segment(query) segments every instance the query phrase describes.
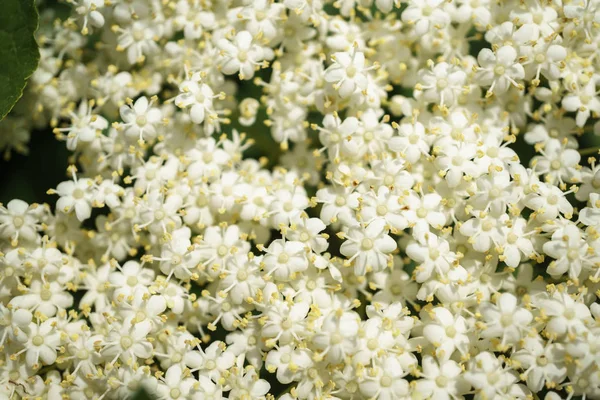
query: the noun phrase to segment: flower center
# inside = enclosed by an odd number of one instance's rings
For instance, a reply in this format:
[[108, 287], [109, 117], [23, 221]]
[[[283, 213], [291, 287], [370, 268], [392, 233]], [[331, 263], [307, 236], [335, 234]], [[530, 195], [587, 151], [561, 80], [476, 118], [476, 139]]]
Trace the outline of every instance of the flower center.
[[489, 384], [494, 385], [500, 380], [500, 376], [498, 373], [494, 372], [488, 374], [487, 379]]
[[592, 97], [588, 95], [581, 95], [580, 98], [581, 103], [586, 105], [591, 101]]
[[236, 279], [239, 281], [245, 281], [248, 277], [248, 273], [244, 270], [239, 270], [236, 275]]
[[387, 376], [383, 376], [380, 381], [380, 385], [383, 387], [389, 387], [391, 386], [393, 382], [392, 378], [386, 375]]
[[459, 166], [463, 164], [464, 160], [464, 158], [460, 156], [454, 156], [452, 159], [452, 164], [455, 166]]
[[133, 344], [134, 343], [132, 338], [129, 336], [123, 336], [120, 340], [120, 344], [122, 348], [126, 350], [130, 348]]
[[567, 258], [571, 260], [575, 260], [579, 258], [579, 251], [576, 249], [569, 249], [567, 253]]
[[437, 81], [437, 87], [440, 89], [444, 89], [448, 86], [448, 82], [447, 79], [443, 78], [442, 78]]
[[40, 335], [35, 335], [32, 340], [32, 344], [36, 346], [40, 346], [44, 344], [44, 338]]
[[180, 389], [176, 388], [174, 388], [170, 390], [169, 394], [171, 398], [176, 399], [180, 397], [181, 396], [181, 392]]
[[284, 211], [288, 212], [292, 212], [290, 211], [294, 210], [294, 207], [292, 202], [285, 202], [283, 206]]
[[577, 383], [580, 388], [587, 388], [589, 385], [589, 381], [584, 378], [580, 378]]
[[376, 350], [379, 346], [378, 340], [376, 338], [372, 338], [367, 341], [367, 346], [369, 350]]
[[513, 319], [512, 314], [503, 314], [500, 319], [501, 324], [503, 327], [507, 327], [513, 324]]
[[50, 300], [52, 296], [52, 292], [48, 289], [43, 289], [40, 293], [40, 298], [44, 301], [48, 301]]
[[548, 364], [548, 360], [545, 355], [540, 355], [542, 356], [537, 357], [536, 361], [539, 366], [546, 366]]
[[510, 244], [515, 244], [518, 239], [517, 235], [511, 232], [507, 236], [507, 242]]
[[248, 55], [246, 51], [239, 51], [238, 56], [238, 60], [242, 62], [244, 62], [248, 59]]
[[455, 327], [453, 326], [447, 326], [445, 330], [446, 335], [450, 338], [454, 338], [455, 337], [457, 332]]
[[210, 370], [214, 370], [216, 368], [216, 364], [214, 360], [208, 360], [206, 363], [206, 369]]
[[283, 264], [287, 263], [289, 260], [289, 255], [286, 253], [281, 253], [278, 257], [277, 259], [278, 263]]
[[291, 361], [291, 356], [288, 354], [284, 354], [280, 357], [282, 363], [287, 364]]
[[416, 213], [419, 218], [425, 218], [427, 215], [428, 214], [428, 210], [426, 208], [422, 207], [420, 207], [417, 211], [417, 213]]
[[76, 188], [73, 192], [72, 194], [73, 198], [77, 199], [81, 199], [83, 198], [85, 194], [83, 190], [79, 188]]
[[486, 153], [489, 157], [494, 158], [498, 156], [499, 152], [497, 148], [491, 147], [487, 149]]
[[300, 241], [305, 242], [309, 240], [310, 239], [310, 235], [306, 232], [302, 232], [300, 235]]
[[374, 245], [372, 240], [368, 238], [364, 238], [361, 242], [361, 246], [363, 250], [370, 250], [373, 248], [373, 244]]
[[281, 325], [284, 330], [287, 330], [291, 328], [292, 326], [292, 321], [290, 319], [286, 318], [286, 320], [285, 318], [281, 324]]
[[380, 216], [386, 215], [388, 213], [388, 209], [387, 206], [383, 205], [378, 205], [376, 209], [377, 214]]
[[489, 221], [485, 221], [482, 225], [482, 230], [485, 231], [489, 231], [493, 229], [494, 225], [494, 223], [493, 222], [488, 220]]
[[79, 359], [83, 360], [88, 358], [89, 357], [89, 353], [88, 351], [84, 349], [81, 349], [76, 352], [76, 357]]
[[576, 315], [573, 309], [567, 309], [563, 314], [566, 319], [570, 320], [574, 319]]
[[540, 64], [544, 62], [546, 58], [544, 54], [537, 54], [534, 58], [536, 63]]
[[435, 382], [438, 387], [443, 387], [447, 386], [448, 382], [448, 378], [444, 376], [438, 376], [437, 378], [436, 376]]
[[24, 221], [23, 217], [19, 216], [15, 216], [13, 219], [13, 223], [14, 227], [18, 229], [24, 225]]
[[141, 115], [136, 118], [136, 124], [139, 126], [144, 126], [148, 123], [147, 118], [145, 115]]
[[557, 170], [559, 170], [561, 167], [561, 162], [558, 160], [553, 160], [550, 165], [552, 169]]
[[223, 257], [227, 255], [228, 253], [228, 247], [222, 244], [218, 246], [217, 252], [220, 257]]
[[346, 73], [349, 78], [353, 78], [356, 75], [357, 71], [356, 67], [352, 65], [350, 65], [350, 66], [346, 68]]
[[338, 333], [335, 333], [331, 335], [330, 342], [331, 344], [336, 345], [342, 342], [343, 341], [343, 337]]
[[139, 29], [133, 31], [133, 38], [137, 41], [141, 41], [143, 38], [144, 40], [144, 34], [143, 30]]
[[131, 287], [133, 287], [137, 285], [138, 284], [138, 280], [136, 276], [129, 276], [126, 281], [127, 285]]
[[501, 76], [505, 74], [505, 67], [501, 65], [497, 65], [494, 69], [494, 73], [499, 76]]
[[547, 200], [547, 203], [550, 205], [556, 205], [558, 203], [558, 199], [559, 200], [557, 195], [550, 195]]

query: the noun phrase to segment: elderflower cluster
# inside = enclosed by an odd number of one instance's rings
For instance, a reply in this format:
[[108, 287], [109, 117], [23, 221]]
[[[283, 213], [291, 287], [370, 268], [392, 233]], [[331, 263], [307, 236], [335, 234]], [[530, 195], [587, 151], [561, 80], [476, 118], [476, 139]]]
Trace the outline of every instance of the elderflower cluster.
[[600, 130], [600, 0], [62, 0], [71, 13], [60, 18], [41, 1], [41, 62], [17, 108], [0, 125], [0, 147], [5, 155], [26, 151], [31, 131], [49, 127], [72, 153], [66, 180], [49, 190], [57, 204], [30, 204], [16, 198], [0, 207], [0, 399], [128, 399], [142, 388], [154, 399], [488, 399], [600, 399], [600, 166], [589, 147]]

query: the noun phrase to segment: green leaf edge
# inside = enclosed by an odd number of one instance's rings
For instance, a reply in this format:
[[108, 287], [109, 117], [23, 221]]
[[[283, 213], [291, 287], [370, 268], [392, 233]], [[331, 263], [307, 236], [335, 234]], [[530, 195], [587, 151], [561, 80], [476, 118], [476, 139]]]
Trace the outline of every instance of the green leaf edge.
[[35, 61], [35, 66], [27, 73], [23, 79], [23, 83], [11, 104], [4, 111], [0, 108], [0, 121], [2, 121], [12, 110], [16, 104], [22, 97], [26, 86], [30, 78], [36, 70], [39, 65], [40, 59], [40, 53], [38, 44], [35, 37], [36, 33], [39, 28], [39, 13], [35, 4], [35, 0], [28, 0], [25, 4], [25, 0], [15, 0], [21, 4], [21, 7], [32, 7], [35, 20], [35, 26], [31, 34], [31, 45], [36, 49], [34, 57]]

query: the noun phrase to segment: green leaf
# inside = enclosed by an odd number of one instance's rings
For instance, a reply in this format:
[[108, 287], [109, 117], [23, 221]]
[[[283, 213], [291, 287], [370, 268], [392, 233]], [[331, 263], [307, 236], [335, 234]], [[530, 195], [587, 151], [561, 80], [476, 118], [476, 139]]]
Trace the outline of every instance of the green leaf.
[[2, 0], [0, 15], [0, 121], [7, 115], [22, 95], [27, 80], [35, 70], [39, 62], [39, 51], [34, 34], [38, 26], [38, 14], [34, 4], [34, 0]]

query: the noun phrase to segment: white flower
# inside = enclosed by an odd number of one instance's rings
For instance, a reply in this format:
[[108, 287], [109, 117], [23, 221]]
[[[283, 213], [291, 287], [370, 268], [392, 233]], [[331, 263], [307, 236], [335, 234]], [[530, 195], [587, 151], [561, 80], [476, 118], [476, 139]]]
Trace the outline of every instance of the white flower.
[[83, 221], [89, 218], [91, 214], [91, 210], [93, 183], [91, 179], [86, 178], [78, 179], [74, 178], [74, 180], [62, 182], [57, 186], [56, 190], [51, 192], [59, 195], [60, 197], [57, 202], [57, 209], [66, 214], [75, 211], [78, 221]]
[[433, 28], [440, 29], [446, 26], [450, 21], [450, 17], [448, 13], [444, 11], [442, 6], [445, 2], [442, 0], [410, 0], [408, 6], [402, 14], [402, 20], [410, 25], [414, 25], [414, 32], [416, 36], [421, 36], [429, 32]]
[[525, 371], [527, 385], [533, 392], [539, 392], [547, 381], [555, 383], [562, 382], [568, 372], [563, 360], [565, 355], [563, 345], [553, 343], [547, 344], [539, 337], [526, 337], [523, 341], [522, 348], [513, 354], [511, 359], [519, 362]]
[[422, 91], [423, 100], [433, 103], [437, 103], [442, 106], [447, 105], [451, 106], [455, 104], [457, 96], [462, 90], [467, 78], [465, 72], [447, 63], [443, 62], [438, 64], [433, 65], [430, 70], [426, 70], [421, 73], [419, 86]]
[[552, 276], [558, 276], [567, 273], [571, 279], [576, 279], [580, 275], [588, 257], [589, 251], [589, 247], [582, 236], [579, 228], [572, 224], [570, 224], [565, 227], [554, 232], [550, 241], [544, 243], [543, 248], [544, 253], [555, 259], [548, 265], [547, 272]]
[[334, 87], [342, 98], [346, 98], [353, 94], [357, 89], [363, 92], [367, 87], [367, 79], [366, 72], [370, 69], [365, 67], [365, 55], [354, 47], [351, 52], [338, 52], [332, 55], [332, 65], [327, 68], [324, 75], [324, 79], [328, 82], [334, 84]]
[[56, 315], [59, 309], [67, 309], [73, 305], [73, 298], [71, 294], [67, 293], [62, 285], [58, 282], [44, 283], [39, 280], [35, 280], [31, 284], [27, 293], [14, 297], [9, 304], [16, 307], [38, 312], [47, 317], [52, 317]]
[[423, 369], [421, 375], [423, 378], [416, 381], [415, 392], [427, 398], [444, 399], [450, 399], [459, 396], [468, 391], [468, 384], [462, 379], [461, 375], [463, 371], [459, 365], [455, 361], [451, 360], [442, 361], [438, 363], [432, 356], [425, 356], [422, 363]]
[[132, 324], [133, 318], [129, 317], [120, 324], [116, 324], [112, 327], [103, 343], [102, 354], [110, 364], [114, 364], [118, 360], [125, 362], [138, 361], [142, 361], [151, 357], [153, 351], [152, 344], [146, 339], [152, 328], [152, 323], [148, 320]]
[[569, 218], [573, 212], [573, 207], [565, 196], [564, 192], [555, 186], [540, 183], [535, 185], [534, 192], [528, 195], [525, 199], [525, 205], [536, 212], [536, 219], [541, 222], [555, 219], [560, 213]]
[[29, 334], [29, 327], [33, 317], [31, 312], [25, 309], [17, 308], [11, 306], [10, 308], [0, 304], [0, 346], [3, 346], [7, 340], [16, 340], [22, 343], [28, 340], [27, 338]]
[[479, 353], [475, 358], [470, 361], [470, 369], [464, 374], [464, 378], [474, 387], [477, 392], [477, 397], [482, 399], [485, 398], [526, 398], [528, 393], [526, 389], [516, 384], [518, 377], [515, 372], [504, 368], [501, 361], [489, 352], [485, 351]]
[[548, 299], [539, 299], [539, 306], [545, 313], [549, 319], [545, 328], [546, 332], [553, 337], [559, 337], [567, 333], [574, 334], [584, 331], [586, 328], [586, 324], [590, 322], [591, 316], [590, 310], [586, 305], [574, 299], [567, 293], [555, 291]]
[[131, 139], [138, 139], [144, 141], [144, 137], [149, 140], [155, 139], [157, 133], [156, 128], [162, 117], [161, 111], [157, 108], [152, 106], [155, 100], [153, 99], [149, 102], [146, 97], [141, 97], [132, 104], [121, 106], [120, 111], [120, 115], [124, 122], [119, 125], [125, 127], [125, 135]]
[[278, 381], [284, 384], [288, 384], [300, 377], [303, 372], [313, 365], [313, 363], [308, 352], [302, 349], [295, 349], [293, 346], [288, 345], [282, 346], [275, 350], [271, 350], [267, 355], [265, 362], [267, 370], [274, 372], [276, 371]]
[[354, 352], [356, 345], [360, 319], [357, 313], [345, 311], [347, 312], [332, 313], [325, 318], [322, 323], [321, 329], [317, 331], [312, 340], [314, 344], [319, 350], [318, 357], [320, 358], [324, 357], [329, 361], [335, 363], [342, 361], [348, 355]]
[[545, 174], [546, 178], [546, 182], [575, 182], [579, 180], [579, 164], [581, 157], [577, 150], [567, 148], [556, 139], [552, 139], [545, 143], [544, 149], [539, 152], [543, 155], [535, 157], [532, 162], [539, 174]]
[[56, 328], [54, 319], [48, 319], [40, 324], [32, 323], [29, 324], [29, 336], [20, 353], [24, 352], [27, 365], [35, 369], [41, 368], [41, 364], [50, 365], [54, 363], [57, 358], [57, 351], [61, 341], [60, 333]]
[[264, 399], [271, 386], [266, 380], [260, 379], [255, 369], [251, 367], [247, 368], [243, 368], [244, 355], [240, 355], [237, 359], [236, 364], [238, 373], [231, 382], [232, 389], [228, 396], [235, 398], [243, 399], [247, 398], [260, 400]]
[[376, 367], [368, 377], [359, 383], [359, 388], [362, 394], [371, 398], [375, 398], [384, 400], [401, 399], [408, 399], [411, 391], [408, 382], [402, 378], [405, 374], [397, 358], [394, 355], [385, 357], [382, 361], [381, 366]]
[[366, 227], [354, 227], [350, 229], [348, 233], [344, 235], [345, 241], [340, 248], [340, 252], [345, 256], [350, 258], [345, 262], [349, 265], [354, 265], [354, 270], [356, 275], [363, 275], [367, 272], [376, 272], [385, 268], [388, 264], [390, 260], [389, 254], [397, 248], [396, 242], [388, 235], [388, 231], [385, 220], [377, 219], [368, 224]]
[[67, 128], [55, 128], [54, 133], [61, 135], [66, 132], [67, 149], [74, 150], [78, 147], [78, 142], [89, 143], [97, 139], [104, 130], [108, 128], [108, 121], [103, 117], [94, 113], [93, 108], [94, 104], [93, 100], [89, 102], [84, 100], [80, 103], [76, 113], [72, 112], [70, 114], [71, 125]]
[[388, 143], [388, 145], [391, 151], [398, 152], [410, 163], [415, 163], [423, 156], [427, 155], [430, 147], [426, 140], [425, 133], [425, 128], [421, 123], [417, 122], [413, 124], [404, 123], [398, 126], [398, 136], [391, 137]]
[[185, 80], [180, 84], [179, 89], [181, 93], [175, 98], [175, 104], [181, 108], [189, 108], [192, 121], [197, 124], [201, 124], [207, 117], [209, 122], [217, 119], [218, 117], [214, 109], [213, 103], [213, 99], [220, 96], [215, 94], [208, 84], [202, 82], [202, 74], [195, 72], [189, 79]]
[[172, 400], [180, 399], [183, 396], [185, 398], [192, 395], [196, 392], [197, 382], [194, 378], [185, 375], [182, 367], [176, 364], [170, 367], [169, 368], [156, 389], [161, 398]]
[[502, 46], [495, 53], [489, 49], [482, 49], [478, 56], [478, 62], [480, 67], [477, 73], [477, 79], [482, 85], [489, 86], [488, 94], [494, 93], [501, 94], [507, 91], [511, 85], [517, 86], [521, 85], [518, 81], [522, 80], [525, 76], [525, 72], [523, 66], [518, 62], [516, 50], [510, 46]]
[[596, 90], [596, 86], [593, 82], [588, 84], [582, 87], [577, 85], [573, 93], [565, 95], [562, 100], [562, 106], [568, 111], [573, 112], [577, 112], [576, 117], [576, 122], [578, 127], [583, 127], [591, 115], [591, 113], [600, 114], [600, 97], [597, 96]]
[[448, 241], [428, 232], [424, 237], [422, 241], [418, 242], [413, 241], [408, 244], [406, 248], [406, 253], [410, 258], [419, 263], [415, 269], [415, 277], [417, 282], [426, 282], [435, 272], [441, 276], [445, 276], [448, 272], [451, 266], [457, 258], [455, 253], [451, 252]]
[[436, 354], [438, 358], [443, 360], [448, 359], [452, 356], [456, 349], [464, 356], [468, 351], [469, 343], [469, 338], [466, 334], [468, 330], [466, 319], [459, 315], [453, 315], [453, 313], [444, 307], [436, 307], [431, 310], [432, 320], [425, 325], [423, 329], [423, 334], [426, 339], [436, 347]]
[[518, 306], [518, 300], [512, 293], [502, 293], [497, 299], [495, 305], [491, 303], [484, 303], [481, 307], [481, 311], [485, 326], [482, 332], [482, 336], [488, 338], [501, 338], [500, 348], [505, 346], [514, 344], [522, 338], [526, 330], [533, 319], [531, 312], [524, 308]]
[[37, 232], [39, 227], [37, 221], [43, 209], [44, 208], [36, 204], [30, 205], [23, 201], [18, 199], [13, 199], [5, 207], [0, 204], [0, 237], [10, 239], [13, 246], [17, 246], [20, 238], [26, 241], [34, 241], [38, 236]]
[[442, 200], [441, 196], [436, 193], [428, 193], [420, 196], [413, 192], [406, 197], [402, 199], [404, 204], [408, 209], [404, 212], [404, 216], [417, 237], [421, 237], [425, 234], [429, 232], [431, 228], [440, 229], [445, 225], [446, 221], [445, 215], [439, 211], [439, 206]]
[[261, 61], [267, 58], [264, 50], [258, 45], [253, 43], [253, 36], [247, 31], [240, 31], [236, 35], [231, 42], [226, 39], [220, 39], [217, 44], [220, 51], [219, 54], [220, 68], [223, 73], [229, 75], [239, 73], [240, 79], [251, 79], [254, 75], [255, 70], [261, 67]]
[[526, 232], [527, 222], [523, 217], [507, 221], [506, 226], [502, 227], [504, 241], [502, 245], [502, 255], [498, 258], [506, 263], [509, 267], [516, 268], [525, 257], [532, 257], [535, 253], [532, 242], [529, 236], [531, 232]]
[[470, 219], [460, 226], [460, 233], [469, 238], [468, 242], [472, 244], [475, 250], [481, 252], [487, 252], [492, 246], [497, 247], [503, 241], [504, 237], [501, 227], [500, 221], [496, 218], [490, 215], [486, 215], [482, 213], [477, 217]]
[[267, 273], [267, 276], [273, 276], [276, 280], [286, 281], [293, 277], [293, 274], [304, 271], [308, 268], [308, 262], [305, 250], [305, 246], [302, 242], [294, 241], [286, 241], [278, 239], [271, 243], [266, 250], [266, 254], [262, 262]]

